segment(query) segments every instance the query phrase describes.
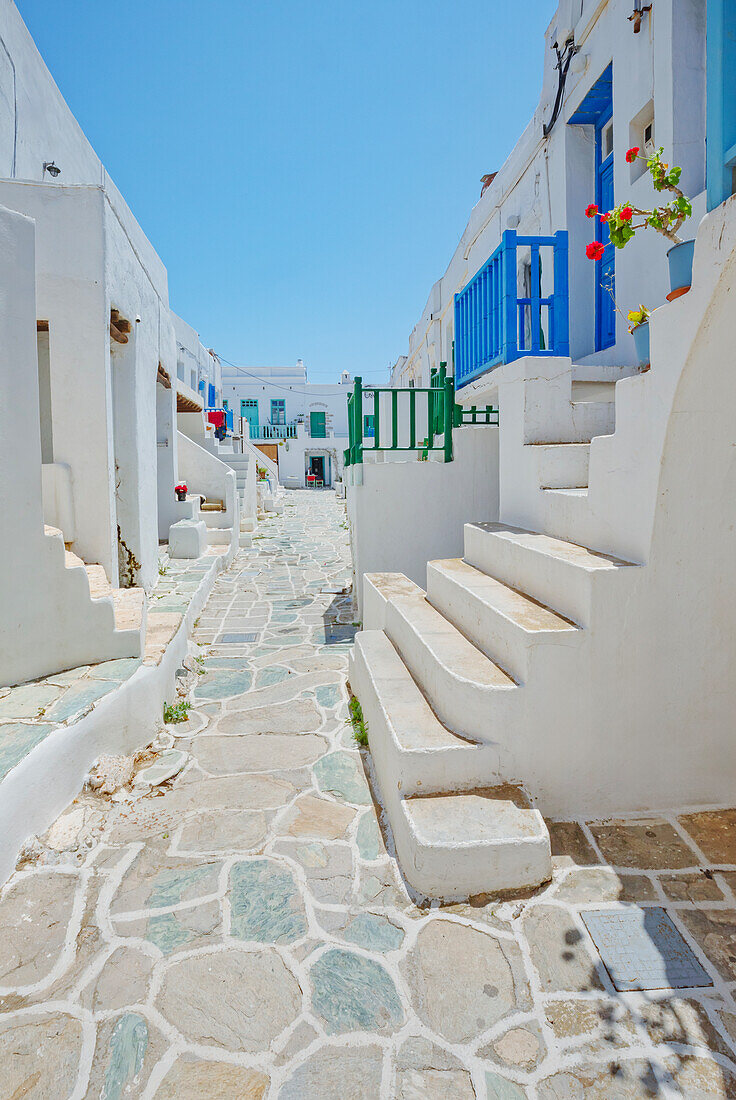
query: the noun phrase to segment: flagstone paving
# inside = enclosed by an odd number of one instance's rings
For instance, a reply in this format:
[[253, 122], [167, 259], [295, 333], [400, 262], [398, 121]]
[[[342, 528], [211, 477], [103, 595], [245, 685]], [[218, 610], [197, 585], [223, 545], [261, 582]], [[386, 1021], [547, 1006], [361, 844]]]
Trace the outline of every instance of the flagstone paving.
[[[183, 769], [153, 790], [141, 781], [114, 798], [84, 792], [43, 838], [41, 856], [22, 863], [0, 894], [0, 1098], [47, 1100], [144, 1097], [291, 1100], [484, 1100], [685, 1097], [689, 1100], [736, 1096], [736, 816], [729, 810], [635, 821], [552, 823], [554, 881], [533, 896], [429, 906], [406, 889], [371, 794], [369, 753], [358, 751], [347, 719], [347, 656], [353, 632], [345, 507], [329, 492], [287, 493], [284, 514], [266, 517], [252, 543], [218, 579], [195, 632], [200, 664], [188, 720], [168, 728], [148, 778], [159, 778], [186, 759]], [[664, 908], [706, 971], [709, 987], [617, 993], [580, 914], [634, 906]], [[46, 731], [24, 723], [41, 709], [77, 707], [55, 682], [5, 701], [5, 740]], [[128, 669], [114, 663], [90, 676], [80, 690], [94, 694]]]

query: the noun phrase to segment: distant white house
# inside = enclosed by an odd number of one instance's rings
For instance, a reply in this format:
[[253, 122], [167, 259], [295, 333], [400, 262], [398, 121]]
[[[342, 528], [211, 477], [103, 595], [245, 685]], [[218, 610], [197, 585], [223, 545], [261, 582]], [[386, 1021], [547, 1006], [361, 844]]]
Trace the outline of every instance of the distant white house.
[[290, 487], [304, 487], [310, 483], [329, 487], [342, 478], [344, 449], [348, 446], [347, 398], [353, 386], [350, 374], [344, 371], [338, 384], [309, 384], [303, 360], [298, 359], [295, 366], [255, 367], [239, 368], [222, 364], [222, 394], [225, 407], [233, 412], [236, 429], [240, 420], [252, 442], [277, 464], [281, 484]]

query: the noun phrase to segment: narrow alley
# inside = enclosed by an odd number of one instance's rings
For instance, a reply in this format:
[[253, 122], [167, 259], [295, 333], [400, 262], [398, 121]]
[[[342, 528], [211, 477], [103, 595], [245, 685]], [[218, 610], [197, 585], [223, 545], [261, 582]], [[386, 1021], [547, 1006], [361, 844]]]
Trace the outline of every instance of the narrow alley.
[[[736, 1096], [736, 1016], [729, 1010], [736, 968], [728, 943], [736, 930], [736, 847], [727, 812], [602, 825], [583, 822], [552, 823], [554, 881], [530, 897], [428, 906], [407, 891], [381, 826], [370, 783], [370, 753], [357, 746], [348, 712], [347, 657], [354, 633], [350, 555], [344, 505], [331, 491], [287, 492], [283, 515], [270, 514], [219, 580], [195, 628], [188, 718], [168, 725], [160, 746], [188, 754], [179, 774], [157, 786], [133, 785], [113, 797], [85, 791], [46, 835], [42, 854], [23, 863], [0, 892], [0, 1096], [7, 1098], [242, 1098], [346, 1100], [433, 1098], [512, 1100], [523, 1098], [686, 1096]], [[594, 947], [580, 912], [631, 901], [656, 918], [663, 908], [692, 945], [691, 962], [709, 984], [683, 995], [665, 987], [648, 993], [617, 991]], [[79, 831], [82, 820], [100, 823], [87, 835]]]

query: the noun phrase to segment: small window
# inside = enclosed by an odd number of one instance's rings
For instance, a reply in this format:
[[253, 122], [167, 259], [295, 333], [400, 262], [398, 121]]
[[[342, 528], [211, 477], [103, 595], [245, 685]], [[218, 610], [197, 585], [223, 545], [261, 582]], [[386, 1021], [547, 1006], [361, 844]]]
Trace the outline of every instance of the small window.
[[375, 438], [375, 416], [372, 414], [364, 414], [364, 429], [363, 433], [365, 438]]
[[629, 138], [628, 143], [630, 147], [637, 147], [641, 150], [639, 156], [630, 164], [630, 179], [632, 184], [647, 172], [646, 159], [655, 150], [656, 132], [653, 100], [651, 100], [632, 118], [629, 128]]
[[603, 128], [601, 138], [602, 158], [605, 159], [613, 153], [613, 122], [611, 119]]
[[285, 399], [271, 399], [271, 425], [284, 425], [286, 422]]

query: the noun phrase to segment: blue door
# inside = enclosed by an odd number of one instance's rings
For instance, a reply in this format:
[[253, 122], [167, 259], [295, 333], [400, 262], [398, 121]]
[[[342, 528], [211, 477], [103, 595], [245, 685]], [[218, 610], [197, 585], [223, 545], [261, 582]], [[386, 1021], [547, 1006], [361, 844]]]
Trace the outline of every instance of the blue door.
[[[596, 350], [602, 350], [615, 344], [615, 249], [610, 240], [608, 225], [596, 218], [596, 237], [604, 246], [603, 257], [596, 262]], [[596, 202], [601, 213], [609, 211], [614, 206], [613, 179], [613, 126], [610, 110], [596, 123]]]
[[249, 422], [250, 438], [258, 438], [258, 403], [257, 399], [241, 399], [241, 417]]

